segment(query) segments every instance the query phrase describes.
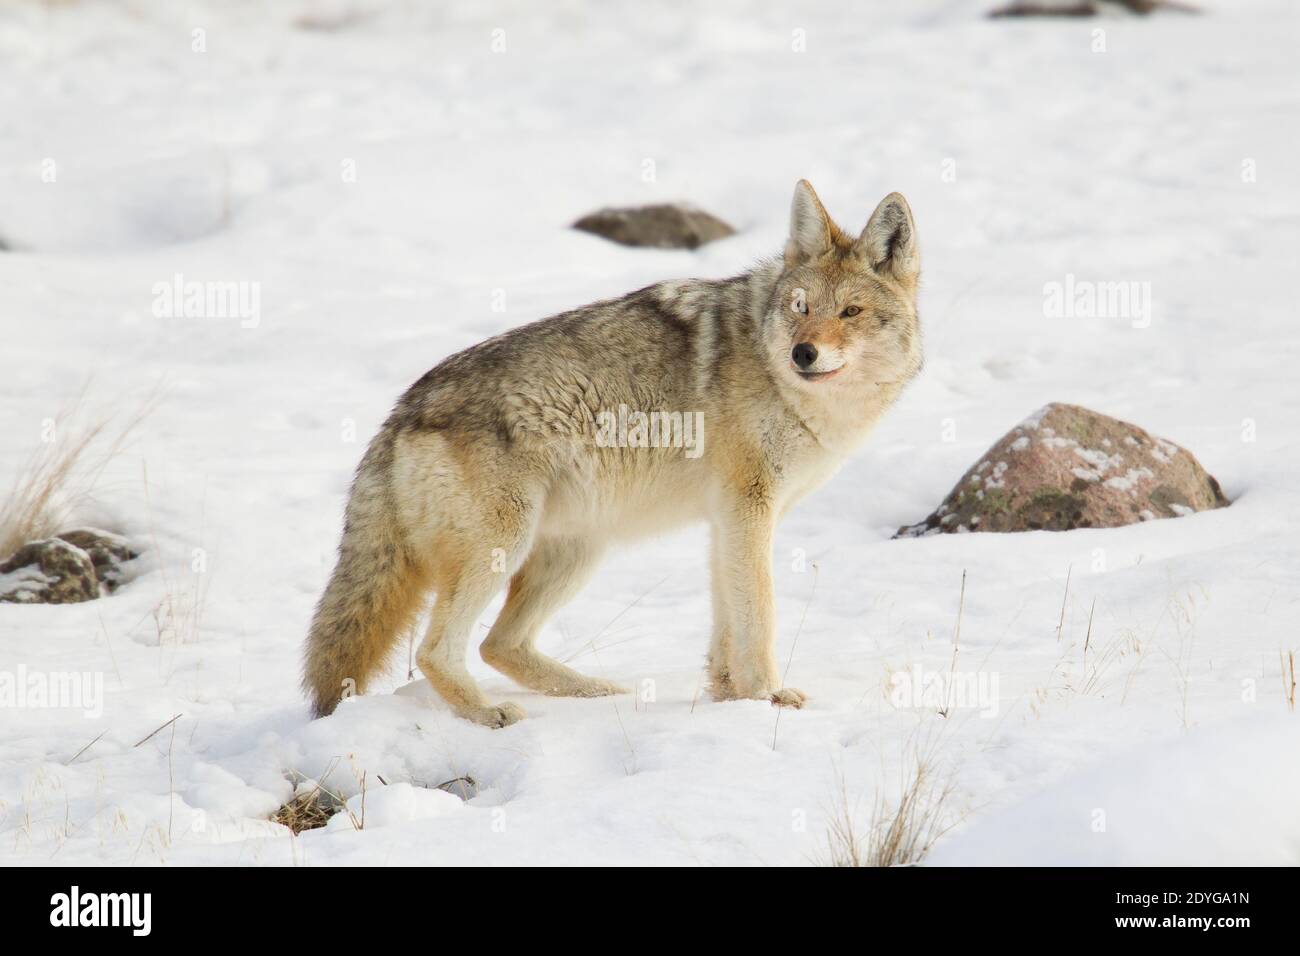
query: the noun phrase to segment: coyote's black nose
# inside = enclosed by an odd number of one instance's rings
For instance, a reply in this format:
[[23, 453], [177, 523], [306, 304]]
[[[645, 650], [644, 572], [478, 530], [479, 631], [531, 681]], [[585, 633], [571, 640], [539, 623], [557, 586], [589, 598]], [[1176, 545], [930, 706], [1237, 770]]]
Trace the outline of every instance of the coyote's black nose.
[[797, 366], [801, 369], [807, 369], [815, 363], [818, 355], [817, 349], [812, 343], [800, 343], [795, 345], [792, 351], [792, 359]]

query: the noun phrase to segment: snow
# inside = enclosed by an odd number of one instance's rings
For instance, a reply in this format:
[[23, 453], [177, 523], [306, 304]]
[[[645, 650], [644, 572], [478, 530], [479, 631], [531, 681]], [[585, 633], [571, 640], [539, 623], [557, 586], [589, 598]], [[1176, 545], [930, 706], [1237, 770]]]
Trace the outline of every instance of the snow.
[[52, 582], [36, 565], [29, 565], [16, 568], [11, 572], [0, 574], [0, 595], [5, 595], [11, 600], [26, 602], [36, 600], [39, 593]]
[[1109, 455], [1102, 451], [1095, 449], [1086, 449], [1076, 444], [1074, 454], [1089, 464], [1099, 472], [1104, 473], [1112, 468], [1117, 468], [1125, 462], [1121, 455]]
[[1159, 462], [1166, 465], [1173, 457], [1177, 453], [1178, 449], [1166, 441], [1161, 440], [1157, 440], [1151, 449], [1149, 449], [1149, 454]]
[[1244, 718], [1203, 730], [1198, 736], [1134, 749], [1103, 766], [1090, 765], [1008, 807], [986, 814], [941, 845], [928, 862], [937, 865], [1023, 865], [1062, 864], [1120, 866], [1159, 865], [1294, 865], [1300, 846], [1293, 822], [1294, 810], [1276, 796], [1300, 785], [1300, 761], [1287, 758], [1295, 749], [1294, 729], [1279, 723]]
[[379, 827], [400, 826], [413, 822], [452, 814], [469, 812], [460, 798], [442, 790], [413, 786], [409, 783], [401, 782], [368, 790], [363, 794], [355, 794], [347, 801], [346, 809], [330, 818], [327, 829], [363, 831]]
[[[77, 606], [0, 605], [0, 672], [102, 675], [102, 717], [84, 705], [7, 708], [0, 722], [0, 862], [76, 864], [805, 864], [819, 855], [841, 783], [864, 807], [897, 794], [921, 747], [954, 782], [933, 863], [1300, 863], [1299, 718], [1285, 703], [1279, 653], [1297, 649], [1299, 340], [1289, 286], [1299, 219], [1293, 4], [1208, 2], [1206, 15], [1051, 22], [984, 21], [981, 4], [928, 0], [847, 16], [843, 4], [548, 4], [244, 3], [8, 3], [0, 12], [0, 118], [7, 147], [0, 174], [0, 380], [0, 485], [17, 475], [50, 420], [91, 377], [88, 407], [127, 416], [155, 393], [159, 401], [74, 520], [124, 532], [143, 554], [115, 595]], [[302, 636], [333, 559], [351, 469], [399, 393], [444, 356], [520, 323], [665, 279], [732, 274], [781, 248], [792, 185], [805, 175], [846, 228], [859, 229], [880, 197], [897, 188], [914, 208], [922, 251], [926, 370], [861, 451], [780, 525], [775, 548], [781, 667], [812, 698], [802, 712], [704, 697], [701, 672], [710, 623], [704, 529], [675, 533], [612, 556], [584, 592], [544, 629], [542, 649], [580, 669], [634, 686], [636, 695], [592, 701], [538, 697], [473, 661], [489, 697], [521, 703], [530, 718], [497, 732], [454, 719], [399, 655], [369, 694], [314, 722], [296, 685]], [[934, 508], [966, 468], [1027, 411], [1055, 401], [1086, 405], [1186, 446], [1222, 484], [1232, 507], [1111, 530], [890, 537]], [[627, 249], [565, 227], [599, 206], [688, 199], [741, 231], [694, 252]], [[1069, 276], [1151, 286], [1150, 322], [1046, 315], [1042, 289]], [[344, 816], [296, 838], [269, 819], [302, 779], [327, 778], [358, 819], [365, 779], [366, 828]], [[990, 690], [939, 715], [932, 699], [890, 700], [894, 674]], [[225, 310], [158, 304], [179, 283], [236, 284]], [[467, 774], [479, 787], [470, 802], [431, 788]], [[957, 658], [952, 645], [965, 572]]]
[[[1148, 467], [1128, 468], [1124, 475], [1117, 475], [1105, 480], [1104, 485], [1115, 490], [1134, 493], [1137, 485], [1144, 480], [1152, 479], [1155, 475]], [[1179, 505], [1171, 504], [1171, 506], [1180, 517], [1195, 513], [1195, 509]]]

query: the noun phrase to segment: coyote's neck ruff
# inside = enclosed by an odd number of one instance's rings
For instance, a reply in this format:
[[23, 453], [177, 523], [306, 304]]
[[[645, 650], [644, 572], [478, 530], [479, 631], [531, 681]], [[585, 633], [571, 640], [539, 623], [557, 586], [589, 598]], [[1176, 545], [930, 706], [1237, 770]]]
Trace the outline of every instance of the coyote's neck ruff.
[[317, 609], [308, 641], [304, 682], [319, 715], [331, 712], [341, 697], [362, 689], [431, 591], [438, 595], [417, 660], [430, 683], [460, 716], [502, 727], [523, 716], [516, 704], [489, 704], [465, 669], [466, 646], [476, 621], [496, 592], [508, 584], [507, 601], [480, 649], [484, 660], [525, 686], [552, 695], [593, 696], [622, 692], [615, 683], [584, 676], [539, 653], [533, 643], [547, 617], [576, 593], [610, 543], [691, 521], [708, 521], [712, 529], [713, 627], [707, 667], [714, 698], [759, 698], [798, 707], [805, 695], [781, 686], [775, 657], [771, 554], [774, 525], [790, 504], [828, 478], [919, 370], [922, 353], [915, 305], [919, 263], [912, 215], [902, 195], [883, 199], [859, 237], [848, 236], [831, 221], [809, 184], [797, 185], [784, 256], [731, 280], [667, 282], [512, 330], [444, 360], [407, 391], [370, 445], [355, 476], [336, 568]]

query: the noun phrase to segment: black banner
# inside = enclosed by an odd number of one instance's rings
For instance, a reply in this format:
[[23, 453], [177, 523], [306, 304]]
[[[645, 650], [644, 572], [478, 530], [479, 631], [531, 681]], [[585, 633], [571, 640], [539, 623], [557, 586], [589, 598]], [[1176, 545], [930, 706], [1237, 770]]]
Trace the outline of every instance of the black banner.
[[[572, 920], [589, 919], [593, 910], [605, 910], [597, 919], [644, 921], [647, 927], [696, 923], [703, 914], [688, 871], [654, 883], [649, 892], [641, 891], [643, 876], [627, 870], [606, 873], [596, 886], [585, 885], [591, 875], [577, 870], [553, 879], [539, 879], [540, 874], [459, 873], [394, 869], [50, 869], [8, 870], [10, 887], [2, 897], [6, 929], [20, 936], [112, 936], [121, 941], [247, 943], [255, 923], [257, 941], [293, 943], [346, 930], [344, 922], [355, 919], [357, 933], [429, 913], [437, 922], [475, 913], [474, 920], [499, 910], [512, 926], [526, 926], [532, 909], [553, 925], [567, 910]], [[814, 912], [826, 931], [826, 917], [834, 913], [848, 932], [857, 918], [914, 926], [926, 939], [1003, 940], [1120, 938], [1151, 939], [1199, 936], [1228, 944], [1253, 931], [1293, 932], [1297, 887], [1295, 869], [950, 869], [906, 867], [849, 874], [734, 872], [719, 904], [737, 921], [753, 920], [738, 892], [752, 879], [763, 886], [746, 888], [777, 920], [798, 923]], [[559, 888], [556, 899], [544, 892], [549, 885]]]

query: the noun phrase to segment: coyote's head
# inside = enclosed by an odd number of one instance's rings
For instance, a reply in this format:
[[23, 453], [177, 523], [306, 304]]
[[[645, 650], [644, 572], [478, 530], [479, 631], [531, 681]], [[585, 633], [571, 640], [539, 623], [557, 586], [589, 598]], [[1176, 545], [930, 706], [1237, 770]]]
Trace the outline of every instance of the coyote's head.
[[766, 321], [766, 344], [779, 381], [803, 391], [823, 394], [830, 399], [850, 388], [856, 391], [905, 384], [921, 366], [921, 347], [916, 305], [919, 259], [912, 213], [902, 194], [892, 193], [882, 200], [857, 239], [845, 234], [829, 217], [810, 184], [803, 179], [797, 184], [792, 204], [790, 234], [784, 254], [784, 264]]

